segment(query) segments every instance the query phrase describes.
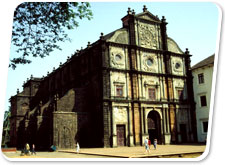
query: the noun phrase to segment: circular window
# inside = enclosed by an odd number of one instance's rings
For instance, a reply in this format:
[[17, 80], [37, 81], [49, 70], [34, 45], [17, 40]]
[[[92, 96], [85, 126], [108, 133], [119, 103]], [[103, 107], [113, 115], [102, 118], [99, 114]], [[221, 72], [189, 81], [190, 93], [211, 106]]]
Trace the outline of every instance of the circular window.
[[115, 59], [116, 61], [120, 61], [122, 59], [121, 55], [117, 54], [115, 57]]
[[146, 59], [148, 60], [146, 61], [148, 66], [152, 66], [153, 64], [153, 59], [149, 58], [150, 59]]
[[181, 67], [181, 64], [177, 62], [175, 65], [175, 68], [178, 69]]

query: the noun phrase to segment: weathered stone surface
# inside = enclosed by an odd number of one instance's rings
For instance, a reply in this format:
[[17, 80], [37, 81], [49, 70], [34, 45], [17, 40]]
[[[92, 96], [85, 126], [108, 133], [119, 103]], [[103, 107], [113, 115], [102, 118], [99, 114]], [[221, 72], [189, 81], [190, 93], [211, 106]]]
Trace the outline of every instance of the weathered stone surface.
[[77, 131], [77, 114], [74, 112], [54, 112], [53, 115], [53, 144], [59, 148], [75, 148], [75, 145], [77, 141], [76, 137]]
[[58, 100], [57, 105], [57, 111], [68, 112], [73, 112], [75, 108], [75, 89], [72, 89], [68, 91], [63, 97]]

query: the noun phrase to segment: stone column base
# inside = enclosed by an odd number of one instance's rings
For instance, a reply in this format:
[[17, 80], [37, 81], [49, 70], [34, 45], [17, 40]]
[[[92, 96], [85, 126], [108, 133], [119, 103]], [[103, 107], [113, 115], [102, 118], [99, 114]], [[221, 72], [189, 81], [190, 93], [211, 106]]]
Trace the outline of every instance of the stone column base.
[[130, 147], [134, 146], [134, 140], [133, 135], [129, 135], [128, 138], [129, 142], [128, 140], [128, 146]]
[[112, 144], [113, 142], [112, 146], [113, 148], [118, 146], [117, 143], [117, 135], [113, 135], [113, 137], [112, 142], [113, 140]]
[[165, 144], [171, 144], [171, 134], [166, 134], [164, 135], [165, 139]]

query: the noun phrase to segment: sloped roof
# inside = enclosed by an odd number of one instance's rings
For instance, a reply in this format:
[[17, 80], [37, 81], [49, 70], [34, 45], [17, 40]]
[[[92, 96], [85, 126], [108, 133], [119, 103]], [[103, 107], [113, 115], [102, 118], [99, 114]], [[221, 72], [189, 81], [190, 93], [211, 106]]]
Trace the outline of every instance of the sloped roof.
[[134, 17], [141, 18], [149, 20], [160, 23], [161, 22], [159, 18], [148, 11], [147, 11], [134, 15], [136, 16]]
[[117, 31], [122, 29], [126, 29], [124, 28], [118, 28], [120, 29], [114, 30], [114, 31], [103, 36], [103, 39], [106, 40], [111, 38], [116, 32]]
[[199, 68], [212, 64], [213, 66], [214, 62], [214, 58], [215, 54], [212, 55], [205, 59], [201, 61], [193, 66], [192, 67], [191, 69], [193, 70]]
[[184, 54], [184, 53], [179, 46], [172, 38], [168, 37], [167, 37], [168, 51], [169, 51], [177, 53]]

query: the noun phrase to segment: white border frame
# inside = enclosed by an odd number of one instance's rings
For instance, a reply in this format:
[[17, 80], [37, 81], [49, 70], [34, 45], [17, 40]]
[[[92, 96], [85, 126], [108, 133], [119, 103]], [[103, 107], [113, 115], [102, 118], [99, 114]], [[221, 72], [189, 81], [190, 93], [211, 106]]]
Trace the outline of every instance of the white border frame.
[[[183, 159], [177, 158], [160, 158], [162, 159], [154, 158], [150, 161], [199, 161], [205, 159], [209, 152], [210, 145], [212, 133], [212, 128], [213, 108], [223, 108], [222, 104], [220, 104], [221, 98], [220, 99], [221, 93], [217, 94], [217, 98], [219, 101], [213, 99], [215, 98], [216, 82], [218, 63], [219, 46], [220, 44], [220, 34], [221, 32], [221, 39], [223, 39], [221, 29], [223, 28], [219, 25], [222, 24], [222, 11], [220, 5], [225, 5], [224, 1], [214, 0], [213, 2], [217, 5], [219, 14], [218, 31], [217, 38], [216, 51], [215, 53], [214, 68], [212, 86], [210, 105], [209, 123], [208, 132], [208, 138], [205, 152], [201, 156], [197, 158], [181, 158]], [[10, 0], [12, 1], [3, 1], [1, 7], [1, 18], [4, 17], [3, 21], [8, 20], [7, 26], [2, 26], [0, 31], [5, 34], [1, 37], [5, 39], [1, 40], [4, 46], [2, 51], [5, 56], [2, 56], [1, 65], [0, 64], [1, 70], [1, 80], [0, 89], [1, 93], [0, 94], [1, 98], [0, 101], [1, 109], [4, 109], [4, 102], [6, 94], [7, 75], [9, 54], [10, 48], [10, 44], [11, 37], [10, 39], [11, 34], [12, 22], [10, 18], [12, 17], [15, 7], [23, 1]], [[204, 163], [211, 164], [217, 162], [222, 162], [224, 157], [223, 152], [223, 147], [217, 151], [213, 146], [213, 152], [209, 159], [207, 159], [207, 162], [199, 162]], [[66, 159], [52, 158], [45, 159], [43, 158], [35, 159], [29, 158], [31, 159], [22, 159], [24, 158], [17, 159], [15, 158], [11, 159], [4, 156], [3, 157], [11, 161], [48, 161], [46, 162], [53, 161], [75, 161], [69, 158], [65, 160]], [[214, 135], [214, 139], [216, 146], [219, 146], [224, 138], [224, 134], [217, 138]], [[78, 161], [87, 161], [85, 162], [94, 161], [102, 161], [102, 159], [95, 158], [97, 159], [75, 159]], [[128, 159], [124, 160], [125, 159], [107, 159], [107, 161], [128, 161]], [[129, 161], [145, 161], [150, 159], [132, 159]], [[219, 120], [222, 122], [221, 115], [224, 111], [220, 113], [216, 113]], [[224, 89], [222, 82], [218, 83], [220, 90]], [[221, 56], [224, 52], [224, 49], [221, 45], [222, 52], [220, 52]], [[219, 105], [213, 105], [215, 100]], [[224, 76], [219, 79], [220, 81], [224, 80]], [[221, 62], [220, 68], [224, 67]], [[3, 115], [3, 111], [1, 111], [1, 117]], [[198, 0], [201, 2], [205, 2], [206, 1]], [[188, 2], [196, 2], [192, 0]], [[217, 129], [215, 126], [215, 130], [218, 131]], [[223, 56], [221, 60], [224, 60]], [[1, 124], [2, 122], [2, 117], [1, 118]], [[3, 164], [8, 163], [7, 161]], [[222, 75], [220, 72], [220, 77]], [[2, 123], [1, 126], [2, 129]], [[222, 110], [224, 109], [219, 109]]]

